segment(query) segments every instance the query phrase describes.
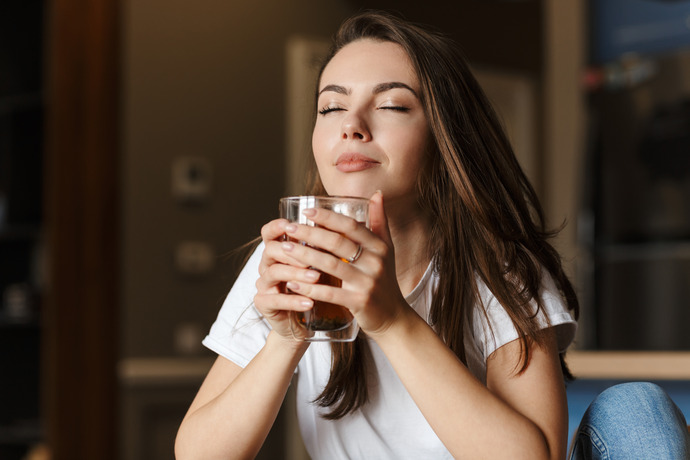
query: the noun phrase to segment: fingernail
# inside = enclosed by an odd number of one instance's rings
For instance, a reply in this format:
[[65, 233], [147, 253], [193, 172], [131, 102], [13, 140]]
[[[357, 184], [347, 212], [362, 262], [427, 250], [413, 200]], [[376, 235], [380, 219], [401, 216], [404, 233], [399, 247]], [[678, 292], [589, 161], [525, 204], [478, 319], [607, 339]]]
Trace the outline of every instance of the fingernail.
[[303, 210], [302, 214], [308, 217], [313, 217], [316, 213], [317, 212], [316, 209], [312, 208], [307, 209]]
[[318, 280], [320, 273], [316, 271], [312, 270], [308, 270], [304, 275], [307, 280], [314, 281]]
[[309, 299], [305, 299], [300, 301], [300, 305], [303, 307], [307, 308], [311, 308], [313, 305], [313, 301]]
[[286, 252], [290, 252], [294, 249], [294, 245], [291, 243], [287, 242], [283, 242], [281, 246], [284, 251]]
[[288, 281], [286, 284], [287, 289], [294, 291], [299, 290], [300, 286], [296, 283], [292, 281]]
[[292, 233], [296, 232], [298, 227], [296, 225], [292, 224], [289, 224], [285, 226], [285, 231], [291, 233]]

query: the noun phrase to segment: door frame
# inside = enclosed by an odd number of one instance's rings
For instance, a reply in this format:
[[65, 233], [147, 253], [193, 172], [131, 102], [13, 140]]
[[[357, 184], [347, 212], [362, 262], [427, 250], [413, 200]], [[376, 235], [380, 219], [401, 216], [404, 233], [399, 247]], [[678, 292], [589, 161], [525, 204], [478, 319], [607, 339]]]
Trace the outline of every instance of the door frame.
[[45, 77], [46, 99], [45, 188], [44, 211], [47, 255], [43, 323], [43, 391], [46, 440], [54, 460], [69, 459], [115, 459], [117, 455], [117, 390], [116, 369], [118, 352], [119, 180], [118, 174], [119, 4], [116, 0], [53, 0], [46, 3]]

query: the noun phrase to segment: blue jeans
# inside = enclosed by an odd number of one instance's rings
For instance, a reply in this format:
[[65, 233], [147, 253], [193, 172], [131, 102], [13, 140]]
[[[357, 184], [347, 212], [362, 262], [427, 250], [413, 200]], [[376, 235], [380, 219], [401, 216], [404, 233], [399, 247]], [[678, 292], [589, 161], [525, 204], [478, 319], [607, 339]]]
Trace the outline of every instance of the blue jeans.
[[574, 438], [570, 460], [608, 459], [606, 460], [633, 459], [677, 460], [690, 459], [690, 440], [684, 416], [663, 389], [652, 383], [637, 382], [615, 385], [602, 392], [592, 403], [585, 413]]

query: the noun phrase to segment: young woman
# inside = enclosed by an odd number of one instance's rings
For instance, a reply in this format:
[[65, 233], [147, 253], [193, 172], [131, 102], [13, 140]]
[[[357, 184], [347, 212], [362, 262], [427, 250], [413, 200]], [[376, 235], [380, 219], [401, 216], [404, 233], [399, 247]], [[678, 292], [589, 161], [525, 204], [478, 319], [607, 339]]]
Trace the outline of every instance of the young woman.
[[[567, 412], [564, 379], [568, 374], [561, 355], [574, 337], [578, 307], [574, 292], [548, 239], [538, 199], [519, 166], [494, 112], [454, 44], [445, 38], [383, 13], [365, 13], [347, 20], [340, 29], [318, 80], [316, 116], [312, 145], [317, 174], [310, 193], [370, 197], [371, 231], [350, 219], [324, 210], [310, 210], [307, 215], [318, 227], [291, 224], [278, 218], [262, 227], [262, 241], [239, 276], [204, 343], [219, 354], [180, 427], [176, 444], [177, 459], [251, 458], [258, 452], [276, 417], [291, 381], [296, 387], [299, 426], [308, 451], [314, 459], [367, 458], [413, 459], [426, 458], [565, 458], [567, 442]], [[362, 330], [355, 342], [337, 344], [296, 342], [289, 331], [288, 312], [310, 310], [315, 299], [348, 306]], [[321, 271], [343, 280], [341, 288], [317, 284]], [[283, 241], [284, 234], [309, 243], [306, 247]]]

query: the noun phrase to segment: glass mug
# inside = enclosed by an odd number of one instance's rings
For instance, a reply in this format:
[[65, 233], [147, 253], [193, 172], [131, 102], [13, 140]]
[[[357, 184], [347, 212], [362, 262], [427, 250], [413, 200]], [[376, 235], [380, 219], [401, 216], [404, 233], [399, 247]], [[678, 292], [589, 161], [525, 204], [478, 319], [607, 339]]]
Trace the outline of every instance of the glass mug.
[[[340, 305], [319, 301], [314, 301], [313, 309], [303, 312], [297, 312], [291, 311], [289, 315], [292, 334], [295, 339], [313, 342], [349, 342], [355, 340], [359, 329], [355, 319], [348, 309]], [[332, 196], [293, 196], [280, 199], [280, 217], [292, 222], [312, 226], [316, 226], [303, 215], [303, 211], [310, 208], [321, 208], [345, 215], [365, 224], [369, 228], [369, 200], [364, 198]], [[318, 283], [341, 287], [343, 281], [333, 276], [322, 272]], [[301, 244], [307, 244], [302, 241], [296, 241]], [[286, 240], [290, 239], [285, 235]]]

